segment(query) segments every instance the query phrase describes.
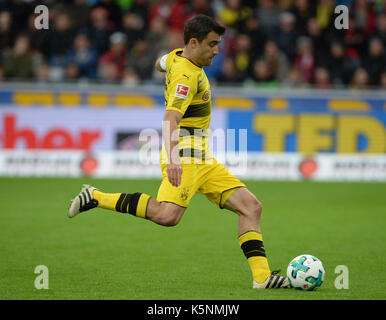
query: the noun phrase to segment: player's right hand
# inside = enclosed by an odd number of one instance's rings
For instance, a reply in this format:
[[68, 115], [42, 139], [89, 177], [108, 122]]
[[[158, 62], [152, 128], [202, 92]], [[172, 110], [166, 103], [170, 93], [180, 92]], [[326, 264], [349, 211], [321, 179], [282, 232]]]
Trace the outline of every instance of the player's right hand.
[[170, 182], [173, 186], [178, 187], [181, 183], [182, 168], [181, 164], [168, 164], [167, 166], [167, 170], [168, 178]]

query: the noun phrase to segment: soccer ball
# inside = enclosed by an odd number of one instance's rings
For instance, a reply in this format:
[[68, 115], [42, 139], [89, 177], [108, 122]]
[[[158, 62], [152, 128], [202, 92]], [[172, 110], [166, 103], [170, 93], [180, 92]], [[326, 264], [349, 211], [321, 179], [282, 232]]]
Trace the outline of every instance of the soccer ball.
[[314, 290], [321, 286], [324, 280], [325, 272], [322, 262], [317, 258], [311, 255], [307, 254], [303, 254], [294, 258], [289, 264], [287, 270], [287, 276], [289, 280], [291, 287], [301, 290]]

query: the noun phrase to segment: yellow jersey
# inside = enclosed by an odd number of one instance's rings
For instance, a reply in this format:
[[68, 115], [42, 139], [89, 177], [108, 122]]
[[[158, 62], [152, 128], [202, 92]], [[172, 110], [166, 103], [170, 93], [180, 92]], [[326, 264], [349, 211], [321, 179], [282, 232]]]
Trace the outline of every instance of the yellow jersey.
[[[200, 159], [206, 161], [213, 158], [209, 148], [208, 137], [209, 139], [209, 127], [211, 115], [211, 94], [209, 81], [202, 67], [196, 65], [186, 58], [181, 56], [183, 49], [176, 49], [168, 54], [165, 63], [166, 70], [165, 83], [165, 100], [166, 110], [173, 110], [179, 112], [183, 115], [178, 127], [179, 131], [179, 142], [180, 156], [183, 163], [191, 163], [193, 158], [195, 163], [200, 163]], [[161, 163], [168, 163], [164, 145], [161, 152]]]

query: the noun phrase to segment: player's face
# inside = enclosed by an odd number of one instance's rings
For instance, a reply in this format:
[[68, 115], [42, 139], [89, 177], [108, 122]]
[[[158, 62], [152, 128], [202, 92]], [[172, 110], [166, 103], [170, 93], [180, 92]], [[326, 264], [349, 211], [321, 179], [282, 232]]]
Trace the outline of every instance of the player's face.
[[207, 66], [211, 65], [214, 57], [219, 53], [219, 49], [218, 46], [221, 40], [221, 36], [216, 33], [212, 31], [202, 40], [202, 42], [197, 44], [196, 51], [196, 57], [197, 55], [196, 61], [202, 66]]

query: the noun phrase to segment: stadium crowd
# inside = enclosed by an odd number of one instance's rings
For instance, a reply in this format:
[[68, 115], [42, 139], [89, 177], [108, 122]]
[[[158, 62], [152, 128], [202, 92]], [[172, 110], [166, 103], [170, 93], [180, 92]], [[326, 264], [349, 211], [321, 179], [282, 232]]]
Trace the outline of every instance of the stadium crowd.
[[[162, 83], [163, 76], [154, 70], [154, 63], [157, 57], [183, 45], [183, 29], [185, 21], [195, 14], [202, 13], [216, 18], [228, 27], [221, 45], [220, 54], [215, 58], [212, 66], [205, 68], [209, 79], [219, 84], [243, 85], [273, 88], [281, 86], [290, 87], [342, 88], [386, 88], [386, 0], [216, 0], [212, 1], [204, 0], [50, 0], [37, 1], [31, 0], [2, 0], [0, 4], [0, 81], [77, 82], [121, 83], [126, 86], [134, 86], [140, 83]], [[336, 5], [342, 5], [349, 7], [349, 29], [337, 30], [334, 25]], [[35, 6], [45, 4], [49, 10], [49, 29], [35, 29], [35, 20], [39, 14], [34, 13]]]

